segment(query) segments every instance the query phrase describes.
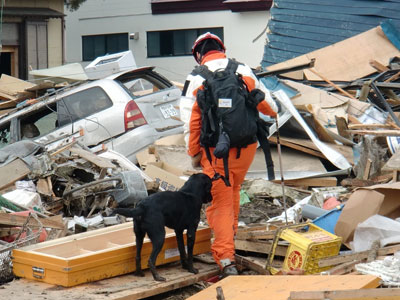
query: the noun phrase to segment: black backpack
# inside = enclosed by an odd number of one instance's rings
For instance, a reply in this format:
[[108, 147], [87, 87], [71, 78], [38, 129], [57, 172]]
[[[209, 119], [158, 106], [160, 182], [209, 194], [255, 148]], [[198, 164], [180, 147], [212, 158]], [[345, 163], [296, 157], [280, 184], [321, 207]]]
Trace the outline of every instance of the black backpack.
[[211, 160], [210, 147], [215, 147], [214, 154], [216, 158], [222, 158], [224, 161], [225, 177], [217, 173], [215, 177], [222, 178], [227, 186], [229, 186], [228, 158], [229, 148], [237, 147], [237, 158], [240, 158], [240, 149], [259, 140], [261, 146], [264, 151], [268, 173], [268, 179], [274, 179], [273, 163], [271, 157], [267, 135], [268, 129], [265, 122], [260, 119], [257, 105], [264, 99], [265, 95], [262, 91], [255, 89], [249, 93], [241, 75], [236, 73], [239, 63], [233, 59], [229, 59], [227, 67], [213, 72], [208, 69], [206, 65], [197, 66], [192, 73], [194, 75], [198, 74], [205, 78], [203, 85], [204, 89], [198, 89], [196, 100], [201, 111], [202, 126], [200, 137], [200, 143], [205, 149], [207, 157], [211, 165]]

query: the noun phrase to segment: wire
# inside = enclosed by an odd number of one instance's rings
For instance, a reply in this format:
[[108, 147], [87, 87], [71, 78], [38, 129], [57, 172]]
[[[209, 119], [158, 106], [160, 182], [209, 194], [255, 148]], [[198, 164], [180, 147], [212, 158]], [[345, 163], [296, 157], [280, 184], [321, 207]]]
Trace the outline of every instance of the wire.
[[0, 19], [0, 56], [2, 52], [2, 47], [3, 31], [3, 13], [5, 0], [0, 0], [3, 2], [1, 2]]

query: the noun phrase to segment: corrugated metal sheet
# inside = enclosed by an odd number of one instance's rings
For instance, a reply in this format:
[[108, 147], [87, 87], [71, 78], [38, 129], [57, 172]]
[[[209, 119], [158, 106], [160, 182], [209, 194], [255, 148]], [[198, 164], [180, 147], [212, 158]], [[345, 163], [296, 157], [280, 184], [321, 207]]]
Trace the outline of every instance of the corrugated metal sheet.
[[273, 8], [271, 8], [271, 19], [269, 23], [267, 34], [267, 43], [261, 65], [265, 67], [272, 65], [335, 43], [370, 29], [377, 26], [383, 21], [391, 19], [398, 30], [400, 30], [400, 0], [275, 0]]

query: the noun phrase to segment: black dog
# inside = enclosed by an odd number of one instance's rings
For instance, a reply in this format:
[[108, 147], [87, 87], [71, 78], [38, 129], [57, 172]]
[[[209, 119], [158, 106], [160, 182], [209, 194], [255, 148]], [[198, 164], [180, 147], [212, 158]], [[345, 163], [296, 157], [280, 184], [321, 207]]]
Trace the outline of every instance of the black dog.
[[[198, 274], [198, 270], [193, 267], [193, 250], [196, 232], [200, 219], [200, 215], [202, 204], [210, 202], [212, 199], [211, 191], [212, 181], [206, 174], [192, 174], [179, 191], [165, 191], [153, 194], [138, 203], [135, 208], [116, 208], [113, 213], [117, 213], [134, 219], [134, 231], [136, 238], [136, 268], [135, 275], [140, 276], [144, 276], [141, 267], [141, 250], [146, 232], [152, 243], [152, 251], [148, 263], [154, 279], [158, 281], [165, 281], [166, 279], [160, 276], [156, 271], [155, 265], [156, 259], [162, 248], [164, 243], [166, 231], [165, 226], [174, 229], [176, 236], [180, 257], [182, 267], [192, 273]], [[187, 258], [184, 245], [183, 232], [186, 228], [187, 232], [187, 247], [188, 251]]]

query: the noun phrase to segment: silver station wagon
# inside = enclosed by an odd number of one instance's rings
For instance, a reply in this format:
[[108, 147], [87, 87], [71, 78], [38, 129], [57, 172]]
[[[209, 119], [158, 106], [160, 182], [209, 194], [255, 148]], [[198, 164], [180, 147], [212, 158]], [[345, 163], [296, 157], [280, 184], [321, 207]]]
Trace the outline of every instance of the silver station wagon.
[[132, 161], [136, 162], [135, 154], [162, 137], [183, 132], [183, 124], [179, 119], [179, 101], [181, 90], [160, 74], [154, 71], [154, 67], [141, 67], [127, 71], [114, 74], [103, 79], [87, 82], [57, 91], [35, 104], [23, 107], [11, 113], [0, 117], [0, 148], [8, 144], [25, 139], [30, 139], [43, 144], [51, 148], [72, 137], [79, 137], [79, 141], [88, 147], [103, 146], [122, 154]]

